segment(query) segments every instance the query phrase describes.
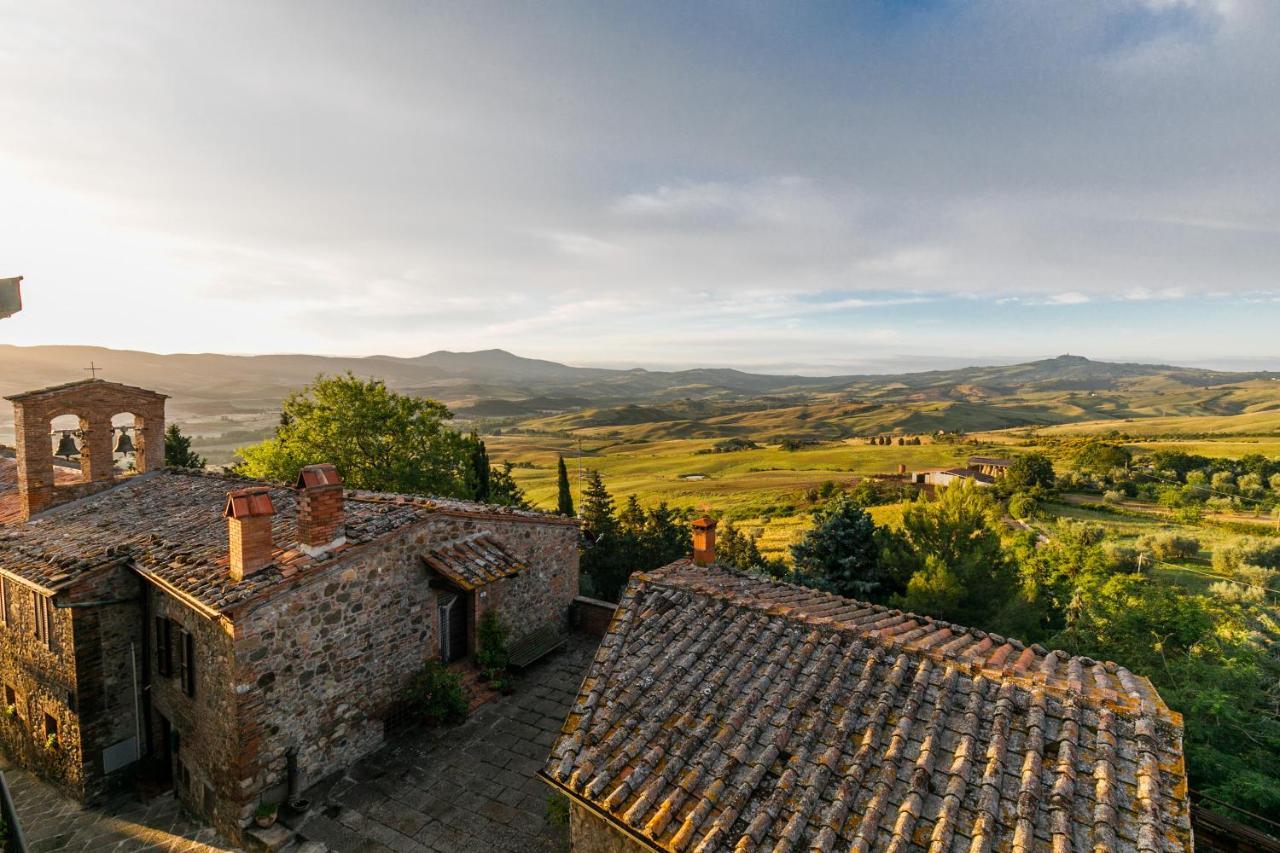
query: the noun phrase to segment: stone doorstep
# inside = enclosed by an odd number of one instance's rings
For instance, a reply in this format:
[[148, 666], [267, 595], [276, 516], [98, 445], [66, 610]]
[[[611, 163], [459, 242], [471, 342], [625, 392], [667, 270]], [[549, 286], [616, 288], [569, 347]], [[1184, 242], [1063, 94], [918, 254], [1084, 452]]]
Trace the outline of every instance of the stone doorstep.
[[295, 840], [295, 835], [293, 831], [281, 823], [277, 822], [268, 828], [253, 826], [245, 830], [246, 850], [250, 853], [276, 853]]

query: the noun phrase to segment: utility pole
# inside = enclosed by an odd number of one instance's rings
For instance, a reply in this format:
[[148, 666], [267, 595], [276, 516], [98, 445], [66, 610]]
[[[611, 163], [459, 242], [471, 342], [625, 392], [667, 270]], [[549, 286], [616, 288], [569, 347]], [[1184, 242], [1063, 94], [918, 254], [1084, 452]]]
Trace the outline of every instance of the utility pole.
[[580, 519], [582, 516], [583, 480], [584, 479], [583, 470], [583, 459], [582, 440], [579, 436], [577, 439], [578, 461], [578, 491], [577, 514]]

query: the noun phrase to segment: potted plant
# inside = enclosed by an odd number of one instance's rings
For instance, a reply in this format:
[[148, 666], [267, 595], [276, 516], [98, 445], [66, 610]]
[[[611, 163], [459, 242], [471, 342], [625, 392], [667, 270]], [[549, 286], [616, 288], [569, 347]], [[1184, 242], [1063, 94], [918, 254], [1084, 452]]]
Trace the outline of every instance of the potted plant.
[[8, 704], [5, 708], [4, 714], [11, 719], [16, 719], [18, 715], [17, 705], [13, 704]]
[[57, 733], [49, 733], [46, 738], [44, 745], [47, 750], [56, 751], [59, 747], [59, 741]]
[[260, 827], [265, 829], [270, 827], [275, 823], [278, 812], [278, 804], [264, 802], [258, 806], [255, 816], [255, 823]]

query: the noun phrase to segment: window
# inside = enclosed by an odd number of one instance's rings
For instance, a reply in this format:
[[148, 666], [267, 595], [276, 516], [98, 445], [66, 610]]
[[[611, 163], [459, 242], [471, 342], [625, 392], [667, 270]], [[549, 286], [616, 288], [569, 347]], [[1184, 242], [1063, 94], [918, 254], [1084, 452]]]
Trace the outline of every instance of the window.
[[44, 715], [44, 733], [46, 738], [57, 738], [58, 734], [58, 722], [56, 718], [46, 712]]
[[158, 675], [169, 678], [173, 673], [173, 660], [172, 621], [165, 617], [155, 617], [155, 626], [156, 667]]
[[33, 622], [33, 633], [36, 639], [41, 642], [50, 650], [54, 650], [55, 646], [53, 634], [53, 609], [51, 599], [33, 590], [31, 594], [32, 598]]
[[10, 685], [4, 685], [4, 708], [0, 710], [6, 711], [12, 707], [16, 714], [17, 708], [17, 697], [16, 690]]
[[179, 645], [178, 643], [179, 672], [182, 691], [188, 696], [194, 696], [195, 688], [194, 635], [179, 627], [178, 632]]

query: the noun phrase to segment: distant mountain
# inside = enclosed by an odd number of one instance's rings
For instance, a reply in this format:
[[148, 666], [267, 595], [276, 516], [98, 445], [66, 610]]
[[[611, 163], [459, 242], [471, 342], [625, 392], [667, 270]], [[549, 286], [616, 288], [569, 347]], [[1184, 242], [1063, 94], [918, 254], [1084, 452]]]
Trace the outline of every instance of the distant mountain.
[[[1173, 366], [1101, 362], [1074, 355], [1025, 363], [886, 375], [811, 377], [757, 374], [730, 369], [659, 371], [576, 367], [545, 360], [524, 358], [499, 349], [470, 352], [439, 351], [413, 358], [374, 356], [364, 358], [291, 355], [156, 354], [89, 347], [54, 346], [26, 348], [0, 345], [0, 395], [78, 379], [91, 362], [104, 369], [103, 377], [168, 393], [174, 413], [226, 420], [238, 413], [262, 413], [276, 409], [285, 395], [321, 375], [345, 372], [380, 378], [399, 391], [441, 398], [466, 417], [534, 417], [583, 409], [580, 426], [645, 425], [651, 432], [665, 420], [712, 428], [710, 422], [724, 415], [742, 420], [744, 411], [780, 411], [808, 400], [845, 404], [860, 400], [876, 407], [875, 419], [858, 421], [886, 428], [945, 424], [950, 416], [967, 426], [1064, 423], [1127, 417], [1233, 415], [1277, 405], [1275, 374], [1226, 372]], [[0, 419], [8, 420], [7, 407], [0, 407]]]

